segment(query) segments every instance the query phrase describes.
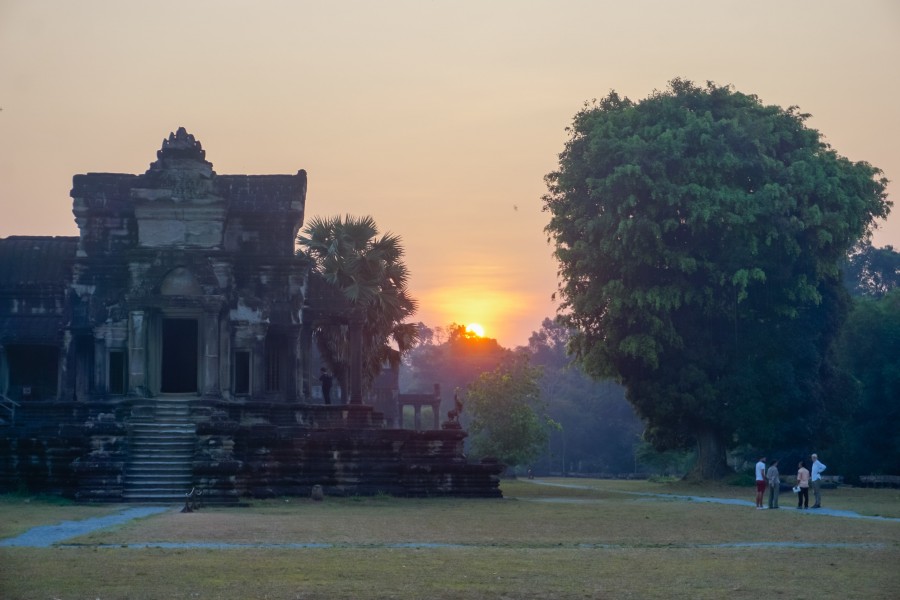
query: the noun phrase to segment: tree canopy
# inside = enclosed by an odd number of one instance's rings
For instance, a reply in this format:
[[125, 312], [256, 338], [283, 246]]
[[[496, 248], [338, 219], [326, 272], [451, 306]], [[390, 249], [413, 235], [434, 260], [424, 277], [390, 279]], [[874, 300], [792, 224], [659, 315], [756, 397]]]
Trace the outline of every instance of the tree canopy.
[[698, 445], [697, 476], [714, 477], [724, 473], [726, 448], [742, 444], [764, 446], [787, 436], [801, 441], [827, 433], [827, 416], [840, 415], [847, 381], [831, 362], [827, 352], [848, 308], [847, 295], [841, 285], [840, 264], [853, 244], [867, 237], [873, 220], [887, 215], [890, 208], [880, 170], [864, 162], [851, 162], [831, 149], [796, 107], [765, 106], [757, 97], [710, 83], [703, 87], [675, 78], [666, 89], [636, 103], [613, 92], [576, 113], [557, 170], [548, 175], [544, 207], [551, 217], [546, 229], [554, 243], [559, 267], [562, 322], [575, 331], [568, 347], [589, 374], [596, 377], [614, 377], [626, 387], [628, 398], [648, 424], [647, 436], [660, 449]]
[[544, 403], [540, 395], [539, 381], [541, 369], [529, 365], [527, 355], [519, 354], [513, 356], [492, 371], [482, 373], [467, 387], [465, 395], [465, 406], [470, 415], [471, 450], [477, 457], [495, 457], [510, 467], [527, 464], [542, 452], [547, 442], [549, 428], [555, 424], [543, 413]]
[[[328, 282], [337, 287], [352, 305], [360, 310], [363, 318], [362, 353], [365, 380], [370, 382], [381, 370], [385, 363], [398, 365], [402, 354], [416, 343], [418, 332], [417, 325], [405, 321], [415, 313], [417, 306], [407, 289], [409, 273], [403, 259], [404, 252], [400, 237], [389, 233], [380, 237], [378, 228], [372, 216], [356, 217], [349, 215], [327, 218], [313, 217], [298, 237], [299, 250], [309, 258], [314, 268]], [[315, 323], [315, 338], [322, 357], [342, 380], [351, 359], [347, 327], [328, 322]], [[346, 382], [342, 382], [342, 388], [346, 389]]]
[[844, 269], [844, 276], [845, 284], [853, 296], [862, 296], [881, 297], [897, 287], [900, 282], [900, 253], [896, 252], [891, 245], [880, 248], [873, 247], [869, 240], [865, 240], [854, 247], [847, 259]]
[[457, 389], [463, 389], [471, 383], [482, 373], [492, 371], [511, 355], [511, 351], [499, 345], [496, 339], [477, 336], [466, 331], [465, 326], [453, 323], [445, 327], [438, 327], [435, 331], [419, 323], [419, 336], [422, 342], [405, 358], [408, 368], [405, 373], [401, 371], [401, 388], [405, 391], [426, 392], [432, 389], [434, 384], [439, 384], [444, 391], [450, 393]]
[[900, 409], [900, 290], [895, 289], [880, 297], [863, 297], [858, 299], [837, 343], [837, 352], [840, 362], [852, 373], [860, 391], [859, 402], [852, 419], [844, 426], [839, 467], [845, 475], [890, 474], [900, 473]]

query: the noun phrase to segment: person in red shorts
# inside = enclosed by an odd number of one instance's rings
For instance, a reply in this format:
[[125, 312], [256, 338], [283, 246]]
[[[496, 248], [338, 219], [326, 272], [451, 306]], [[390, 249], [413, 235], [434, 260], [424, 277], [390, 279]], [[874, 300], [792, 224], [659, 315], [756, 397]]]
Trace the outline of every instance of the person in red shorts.
[[761, 457], [755, 467], [756, 491], [756, 509], [764, 509], [763, 500], [766, 489], [766, 457]]

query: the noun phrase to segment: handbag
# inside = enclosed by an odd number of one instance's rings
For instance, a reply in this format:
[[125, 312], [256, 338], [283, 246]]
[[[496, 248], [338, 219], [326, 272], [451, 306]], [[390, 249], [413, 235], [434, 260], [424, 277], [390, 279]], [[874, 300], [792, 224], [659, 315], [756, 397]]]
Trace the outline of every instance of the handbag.
[[799, 493], [801, 488], [800, 487], [799, 485], [792, 487], [792, 491], [795, 493]]

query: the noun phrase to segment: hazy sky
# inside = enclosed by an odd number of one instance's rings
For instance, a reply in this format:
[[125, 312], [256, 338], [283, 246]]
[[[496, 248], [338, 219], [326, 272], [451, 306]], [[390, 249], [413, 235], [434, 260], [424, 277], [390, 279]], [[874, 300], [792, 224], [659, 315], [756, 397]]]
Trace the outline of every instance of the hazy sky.
[[[900, 179], [900, 3], [893, 1], [604, 1], [452, 0], [325, 2], [283, 1], [0, 1], [0, 235], [76, 235], [69, 194], [73, 174], [92, 172], [143, 173], [168, 134], [182, 125], [200, 141], [218, 174], [309, 173], [307, 215], [371, 214], [382, 229], [402, 236], [412, 277], [411, 289], [422, 305], [416, 318], [431, 326], [478, 322], [505, 346], [521, 345], [555, 309], [556, 267], [543, 228], [549, 216], [541, 211], [544, 175], [555, 168], [572, 117], [586, 101], [614, 90], [637, 101], [677, 76], [700, 82], [711, 80], [760, 97], [766, 104], [798, 105], [841, 155], [879, 166], [890, 180]], [[894, 214], [875, 235], [876, 244], [900, 246], [900, 216]]]

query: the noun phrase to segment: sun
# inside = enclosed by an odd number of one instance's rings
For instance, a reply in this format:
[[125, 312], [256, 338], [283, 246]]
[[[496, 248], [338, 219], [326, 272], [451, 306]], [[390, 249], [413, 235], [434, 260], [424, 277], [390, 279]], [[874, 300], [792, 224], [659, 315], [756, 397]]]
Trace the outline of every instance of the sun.
[[478, 337], [484, 337], [485, 333], [484, 329], [480, 324], [476, 323], [471, 323], [466, 325], [466, 332], [474, 335]]

